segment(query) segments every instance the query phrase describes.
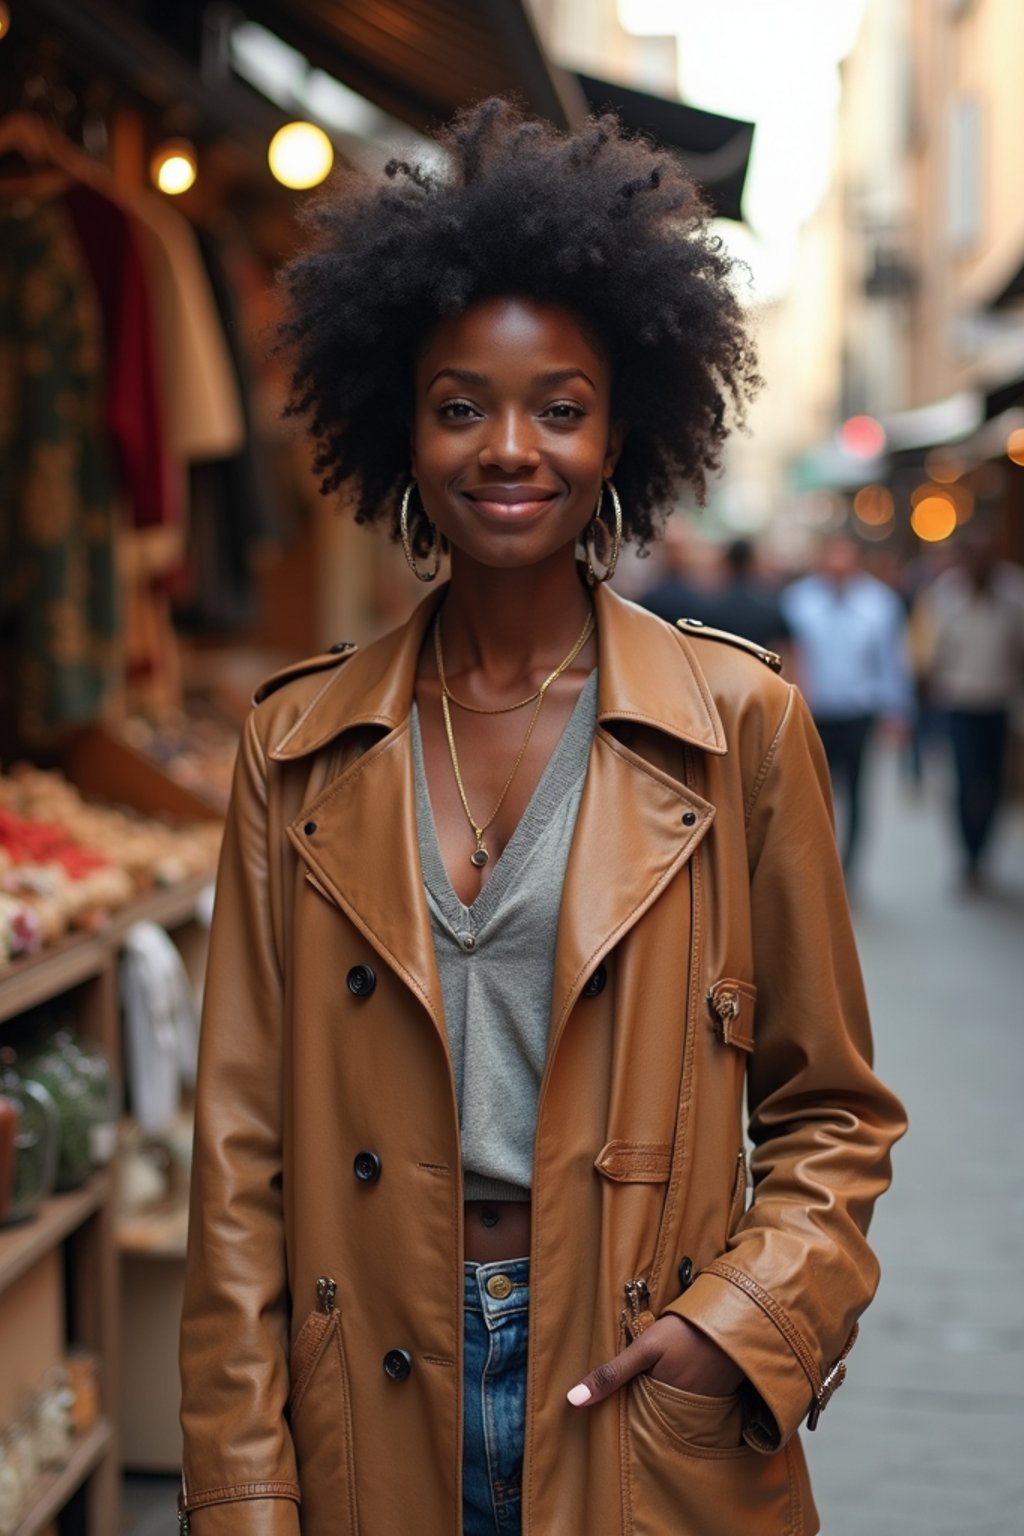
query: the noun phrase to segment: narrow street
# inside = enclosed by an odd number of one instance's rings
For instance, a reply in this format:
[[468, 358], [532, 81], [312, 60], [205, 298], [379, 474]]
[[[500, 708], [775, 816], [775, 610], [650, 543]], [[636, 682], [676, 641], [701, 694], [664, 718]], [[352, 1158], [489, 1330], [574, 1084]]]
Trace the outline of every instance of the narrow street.
[[939, 769], [918, 799], [909, 794], [889, 758], [878, 765], [856, 922], [874, 1020], [878, 1069], [907, 1104], [911, 1131], [895, 1152], [895, 1186], [878, 1208], [872, 1236], [883, 1265], [882, 1285], [851, 1358], [849, 1376], [815, 1433], [805, 1437], [825, 1536], [1009, 1536], [1020, 1530], [1024, 1497], [1024, 1185], [1017, 1164], [1024, 1081], [1024, 817], [1019, 810], [1003, 819], [993, 869], [994, 894], [966, 898], [955, 893], [953, 853]]

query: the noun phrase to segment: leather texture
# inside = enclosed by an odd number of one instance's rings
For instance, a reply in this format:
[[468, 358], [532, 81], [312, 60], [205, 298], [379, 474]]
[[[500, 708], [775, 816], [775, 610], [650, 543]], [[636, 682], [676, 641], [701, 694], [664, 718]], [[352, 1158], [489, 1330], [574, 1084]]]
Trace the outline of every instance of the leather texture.
[[[905, 1129], [901, 1106], [873, 1077], [867, 1011], [834, 842], [827, 766], [801, 696], [744, 650], [674, 629], [601, 587], [595, 593], [599, 658], [598, 723], [568, 868], [558, 933], [548, 1061], [539, 1103], [534, 1166], [529, 1377], [522, 1523], [526, 1536], [809, 1535], [819, 1529], [796, 1428], [842, 1374], [833, 1369], [878, 1281], [865, 1234], [873, 1203], [888, 1182], [890, 1145]], [[404, 627], [364, 650], [324, 659], [265, 689], [244, 730], [220, 871], [202, 1033], [182, 1355], [186, 1493], [194, 1536], [440, 1536], [461, 1531], [462, 1190], [456, 1100], [418, 855], [409, 719], [417, 658], [442, 591], [430, 595]], [[676, 1311], [713, 1337], [747, 1374], [740, 1404], [697, 1398], [644, 1379], [582, 1413], [566, 1405], [566, 1389], [622, 1346], [624, 1285], [644, 1278], [654, 1314]], [[318, 1277], [337, 1285], [333, 1315], [316, 1323]], [[371, 966], [377, 985], [357, 996], [344, 981], [353, 966]], [[370, 1183], [353, 1176], [358, 1151], [380, 1157], [380, 1175]], [[742, 1154], [744, 1089], [750, 1113], [752, 1200]], [[411, 1369], [395, 1380], [382, 1367], [393, 1351], [407, 1351]], [[584, 990], [599, 964], [607, 985]]]

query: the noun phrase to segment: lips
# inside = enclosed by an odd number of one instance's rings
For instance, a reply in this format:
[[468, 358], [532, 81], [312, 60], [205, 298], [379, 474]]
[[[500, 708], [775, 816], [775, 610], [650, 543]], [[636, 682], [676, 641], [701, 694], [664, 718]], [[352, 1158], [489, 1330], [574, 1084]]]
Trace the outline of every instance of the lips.
[[471, 502], [477, 511], [485, 517], [506, 520], [522, 520], [540, 514], [557, 495], [557, 491], [532, 485], [507, 485], [495, 484], [478, 486], [462, 492], [466, 499]]

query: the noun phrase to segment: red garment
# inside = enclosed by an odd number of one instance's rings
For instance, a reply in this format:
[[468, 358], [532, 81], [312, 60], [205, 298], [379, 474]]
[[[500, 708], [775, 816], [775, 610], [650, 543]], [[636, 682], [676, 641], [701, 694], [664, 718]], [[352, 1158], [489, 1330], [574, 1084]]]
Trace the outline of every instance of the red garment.
[[171, 456], [149, 284], [141, 247], [128, 213], [90, 186], [75, 185], [64, 198], [90, 270], [103, 314], [107, 351], [106, 421], [117, 454], [123, 487], [130, 504], [130, 521], [135, 528], [180, 524], [184, 514], [181, 472]]

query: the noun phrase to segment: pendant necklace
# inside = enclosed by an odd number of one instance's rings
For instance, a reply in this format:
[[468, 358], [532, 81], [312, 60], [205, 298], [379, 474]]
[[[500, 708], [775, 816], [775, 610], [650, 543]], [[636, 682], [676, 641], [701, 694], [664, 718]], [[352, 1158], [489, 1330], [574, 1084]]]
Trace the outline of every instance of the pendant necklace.
[[[487, 864], [491, 855], [484, 842], [485, 834], [498, 815], [517, 772], [525, 756], [549, 687], [575, 662], [594, 629], [594, 615], [590, 609], [580, 634], [569, 653], [548, 676], [535, 693], [513, 704], [494, 708], [483, 708], [467, 704], [455, 698], [448, 688], [444, 666], [440, 613], [434, 625], [434, 652], [441, 693], [442, 714], [451, 763], [461, 802], [475, 839], [475, 846], [469, 861], [478, 869]], [[512, 712], [532, 702], [534, 706], [525, 735], [509, 774], [490, 815], [481, 825], [476, 822], [469, 805], [459, 762], [451, 716], [451, 705], [480, 714], [498, 714]]]

